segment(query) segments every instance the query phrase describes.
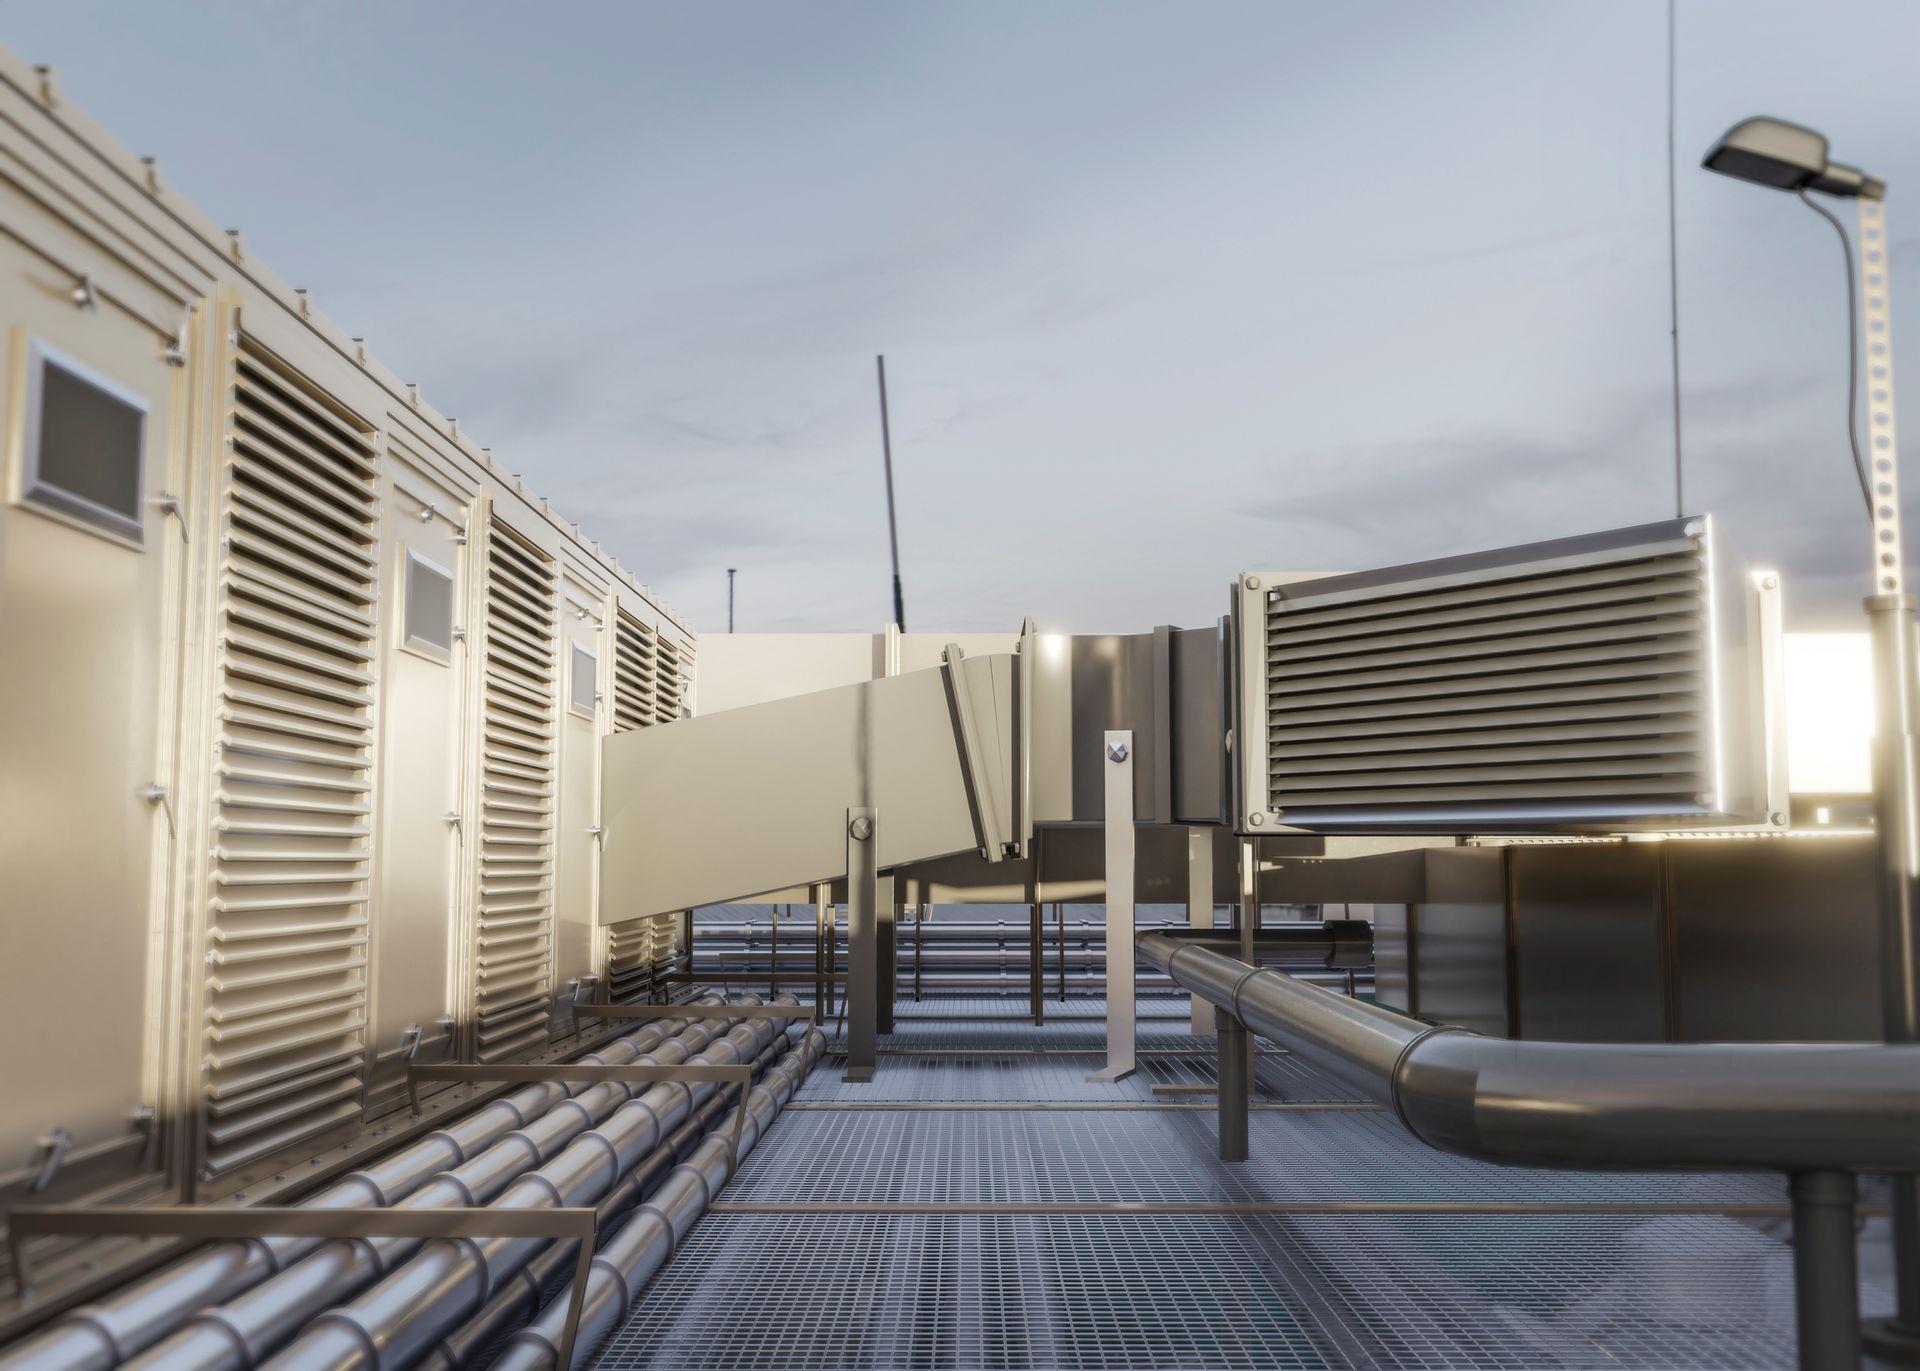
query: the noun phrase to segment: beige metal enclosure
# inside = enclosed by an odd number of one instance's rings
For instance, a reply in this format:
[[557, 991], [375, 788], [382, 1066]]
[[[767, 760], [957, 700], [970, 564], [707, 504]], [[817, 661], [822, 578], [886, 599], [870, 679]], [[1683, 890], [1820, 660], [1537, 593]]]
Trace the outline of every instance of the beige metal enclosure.
[[548, 506], [253, 256], [243, 240], [179, 199], [159, 168], [112, 143], [61, 97], [54, 77], [0, 52], [0, 319], [4, 320], [0, 529], [0, 850], [8, 941], [0, 967], [0, 1038], [10, 1107], [0, 1123], [0, 1195], [195, 1191], [201, 1199], [284, 1179], [288, 1164], [349, 1146], [401, 1093], [404, 1060], [537, 1056], [571, 1026], [570, 1001], [641, 993], [676, 948], [675, 919], [598, 926], [601, 739], [683, 716], [691, 705], [695, 638], [610, 557]]

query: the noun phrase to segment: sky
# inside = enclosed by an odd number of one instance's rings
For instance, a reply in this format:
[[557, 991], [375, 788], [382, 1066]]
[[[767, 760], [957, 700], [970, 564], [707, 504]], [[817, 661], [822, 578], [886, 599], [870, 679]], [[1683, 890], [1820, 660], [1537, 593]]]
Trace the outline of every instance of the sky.
[[[1669, 326], [1666, 0], [1316, 3], [595, 3], [0, 0], [0, 43], [58, 70], [61, 89], [290, 282], [631, 569], [703, 633], [726, 628], [726, 567], [737, 567], [739, 631], [875, 630], [892, 616], [874, 355], [887, 355], [908, 628], [1125, 631], [1213, 621], [1239, 571], [1360, 569], [1649, 521], [1674, 514]], [[1901, 192], [1920, 183], [1920, 6], [1901, 0], [1678, 0], [1675, 116], [1683, 441], [1687, 513], [1709, 512], [1748, 560], [1784, 571], [1789, 628], [1854, 629], [1867, 583], [1867, 528], [1846, 449], [1846, 299], [1833, 230], [1792, 199], [1698, 170], [1713, 138], [1743, 116], [1771, 112], [1827, 132], [1835, 155], [1889, 179], [1895, 321], [1920, 318], [1920, 219]], [[1910, 364], [1895, 398], [1920, 404]]]

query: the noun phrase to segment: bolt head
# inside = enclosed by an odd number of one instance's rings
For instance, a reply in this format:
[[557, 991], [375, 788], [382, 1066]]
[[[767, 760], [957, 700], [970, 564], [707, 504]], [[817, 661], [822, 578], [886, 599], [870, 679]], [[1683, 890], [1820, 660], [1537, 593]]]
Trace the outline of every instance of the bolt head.
[[873, 822], [868, 816], [858, 816], [853, 819], [849, 826], [849, 833], [856, 841], [866, 841], [871, 838], [873, 830]]
[[1261, 582], [1259, 577], [1255, 575], [1247, 575], [1244, 580], [1245, 589], [1256, 591], [1261, 588]]
[[1254, 812], [1249, 817], [1249, 821], [1252, 826], [1260, 826], [1264, 824], [1265, 816], [1262, 812]]
[[1684, 525], [1683, 534], [1688, 537], [1699, 537], [1704, 530], [1704, 524], [1698, 520], [1690, 520]]
[[1121, 763], [1126, 761], [1129, 755], [1129, 749], [1125, 742], [1116, 740], [1107, 744], [1106, 753], [1109, 760], [1114, 763]]
[[1786, 826], [1787, 818], [1784, 813], [1776, 811], [1769, 816], [1770, 822], [1773, 826], [1780, 827]]
[[1776, 589], [1779, 584], [1779, 579], [1777, 575], [1771, 574], [1767, 574], [1763, 579], [1762, 583], [1764, 588], [1769, 590]]

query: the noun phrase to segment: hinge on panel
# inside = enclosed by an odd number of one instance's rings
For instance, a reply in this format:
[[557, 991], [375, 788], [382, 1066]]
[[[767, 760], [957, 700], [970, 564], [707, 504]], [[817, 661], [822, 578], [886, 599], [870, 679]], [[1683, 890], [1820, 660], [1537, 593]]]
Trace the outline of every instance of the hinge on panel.
[[176, 822], [168, 788], [158, 783], [151, 783], [142, 789], [140, 793], [142, 798], [151, 804], [158, 804], [163, 807], [167, 820], [170, 837], [177, 837]]
[[99, 300], [95, 285], [91, 276], [82, 274], [71, 291], [69, 297], [76, 307], [84, 311], [90, 312], [98, 310]]
[[155, 505], [163, 514], [172, 516], [179, 521], [183, 545], [190, 543], [189, 533], [181, 499], [172, 493], [163, 491], [155, 498]]

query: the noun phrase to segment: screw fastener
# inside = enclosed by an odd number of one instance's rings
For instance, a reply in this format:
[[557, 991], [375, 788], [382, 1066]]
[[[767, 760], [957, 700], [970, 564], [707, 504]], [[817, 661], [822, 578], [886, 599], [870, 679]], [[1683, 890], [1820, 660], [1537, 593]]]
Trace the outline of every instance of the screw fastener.
[[849, 826], [850, 835], [857, 841], [866, 841], [871, 838], [873, 831], [873, 823], [870, 817], [864, 816], [858, 816], [853, 819]]

